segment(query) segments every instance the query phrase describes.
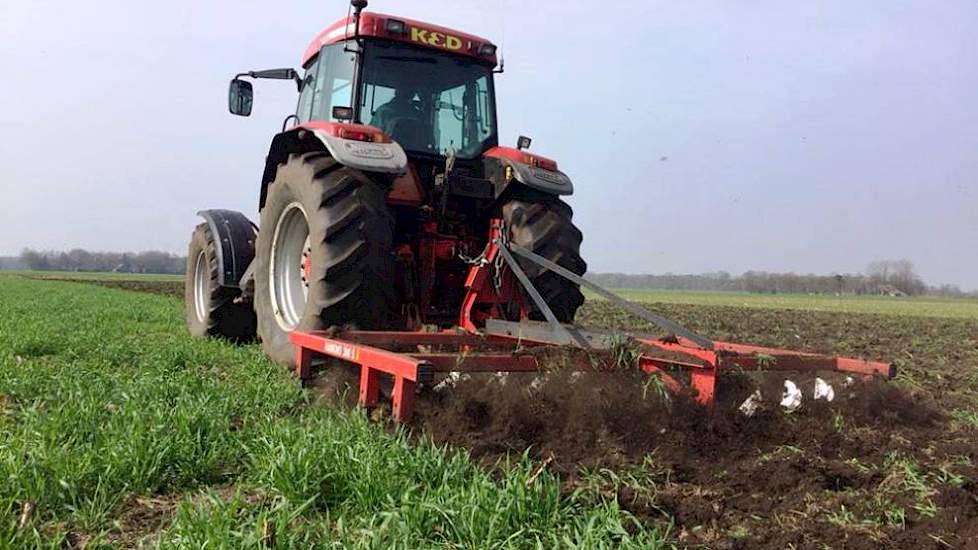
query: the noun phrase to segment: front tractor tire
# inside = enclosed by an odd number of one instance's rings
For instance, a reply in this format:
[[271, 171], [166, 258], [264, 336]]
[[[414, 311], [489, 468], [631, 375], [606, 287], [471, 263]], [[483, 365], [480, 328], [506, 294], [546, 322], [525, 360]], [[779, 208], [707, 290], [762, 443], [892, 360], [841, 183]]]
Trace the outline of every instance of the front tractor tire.
[[315, 330], [335, 326], [380, 329], [388, 328], [392, 318], [395, 259], [393, 252], [393, 220], [385, 201], [386, 189], [362, 172], [341, 165], [323, 151], [292, 155], [278, 168], [276, 178], [269, 186], [257, 238], [254, 305], [257, 316], [257, 331], [265, 353], [277, 363], [294, 365], [294, 347], [287, 339], [292, 330]]
[[[582, 233], [572, 222], [573, 212], [570, 206], [554, 196], [526, 189], [510, 198], [502, 207], [503, 218], [510, 232], [511, 241], [581, 276], [585, 273], [587, 265], [580, 255], [580, 246], [583, 239]], [[578, 285], [522, 257], [518, 257], [519, 264], [559, 321], [563, 323], [572, 323], [579, 307], [583, 304], [584, 298]], [[543, 315], [527, 295], [526, 299], [530, 318], [536, 320], [545, 320]]]
[[211, 231], [209, 224], [203, 223], [195, 228], [191, 238], [188, 250], [184, 301], [186, 322], [191, 335], [197, 337], [206, 337], [211, 336], [222, 337], [235, 342], [243, 342], [253, 339], [255, 335], [255, 315], [249, 304], [234, 302], [240, 294], [239, 290], [222, 287], [219, 282], [219, 265], [216, 248], [217, 240]]

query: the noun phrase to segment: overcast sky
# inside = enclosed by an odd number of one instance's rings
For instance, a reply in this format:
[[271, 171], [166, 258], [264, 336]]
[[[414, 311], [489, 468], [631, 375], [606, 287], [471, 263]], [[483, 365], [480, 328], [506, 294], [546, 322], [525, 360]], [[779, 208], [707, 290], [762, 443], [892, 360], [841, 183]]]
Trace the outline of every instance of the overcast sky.
[[[861, 271], [871, 259], [909, 258], [929, 283], [951, 283], [978, 290], [978, 1], [841, 1], [802, 3], [781, 1], [417, 1], [371, 0], [369, 9], [408, 16], [490, 37], [503, 47], [507, 71], [497, 79], [501, 142], [512, 144], [521, 132], [534, 138], [532, 151], [555, 158], [576, 184], [571, 202], [585, 235], [584, 254], [592, 271], [647, 273], [765, 270], [827, 273]], [[255, 114], [247, 120], [227, 114], [226, 83], [237, 71], [298, 65], [302, 51], [317, 32], [347, 12], [345, 0], [263, 1], [1, 0], [0, 11], [0, 254], [17, 254], [21, 248], [127, 250], [158, 249], [183, 253], [199, 208], [236, 208], [256, 219], [258, 186], [268, 143], [296, 102], [294, 87], [281, 81], [257, 82]]]

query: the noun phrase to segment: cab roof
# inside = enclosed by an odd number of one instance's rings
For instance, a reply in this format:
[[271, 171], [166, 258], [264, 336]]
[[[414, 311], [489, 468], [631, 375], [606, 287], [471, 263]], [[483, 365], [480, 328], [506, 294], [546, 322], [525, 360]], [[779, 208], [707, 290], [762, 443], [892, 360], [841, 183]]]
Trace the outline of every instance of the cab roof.
[[[382, 38], [467, 56], [495, 65], [497, 61], [495, 47], [490, 41], [484, 38], [444, 27], [401, 17], [372, 12], [363, 12], [360, 16], [360, 36]], [[305, 51], [302, 58], [302, 67], [315, 57], [323, 46], [344, 41], [354, 36], [353, 17], [349, 16], [337, 21], [322, 31], [314, 38]]]

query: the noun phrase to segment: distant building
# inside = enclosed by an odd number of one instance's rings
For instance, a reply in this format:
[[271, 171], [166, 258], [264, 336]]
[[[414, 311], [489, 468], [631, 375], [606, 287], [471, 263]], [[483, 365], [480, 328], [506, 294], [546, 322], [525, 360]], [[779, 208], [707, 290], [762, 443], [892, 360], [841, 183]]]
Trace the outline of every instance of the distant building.
[[883, 284], [878, 287], [878, 291], [879, 295], [883, 296], [887, 296], [896, 297], [906, 296], [907, 294], [894, 286], [893, 285]]

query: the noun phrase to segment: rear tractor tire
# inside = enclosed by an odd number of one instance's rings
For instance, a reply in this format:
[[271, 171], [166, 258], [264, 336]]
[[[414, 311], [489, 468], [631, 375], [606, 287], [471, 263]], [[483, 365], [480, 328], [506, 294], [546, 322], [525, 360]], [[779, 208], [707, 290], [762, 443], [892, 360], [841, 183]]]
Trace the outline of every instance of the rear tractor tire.
[[392, 320], [395, 259], [393, 252], [393, 219], [386, 204], [386, 189], [362, 172], [341, 165], [323, 151], [292, 155], [278, 168], [276, 179], [269, 185], [256, 244], [255, 292], [254, 301], [259, 334], [265, 353], [274, 361], [287, 365], [294, 364], [295, 349], [287, 337], [292, 330], [316, 330], [335, 326], [377, 330], [388, 328]]
[[188, 251], [184, 298], [186, 322], [190, 332], [195, 337], [218, 336], [236, 342], [243, 342], [253, 339], [255, 335], [255, 315], [249, 303], [235, 303], [235, 299], [241, 294], [238, 290], [220, 286], [218, 277], [217, 242], [207, 223], [202, 223], [196, 227], [192, 235]]
[[[511, 241], [581, 276], [585, 273], [587, 265], [580, 255], [580, 246], [583, 239], [582, 233], [572, 222], [573, 212], [570, 206], [554, 196], [526, 189], [515, 195], [502, 206], [503, 219], [510, 231]], [[559, 322], [573, 323], [576, 312], [585, 299], [578, 285], [522, 257], [517, 257], [521, 267], [553, 312]], [[545, 320], [543, 315], [527, 295], [527, 303], [530, 319]]]

